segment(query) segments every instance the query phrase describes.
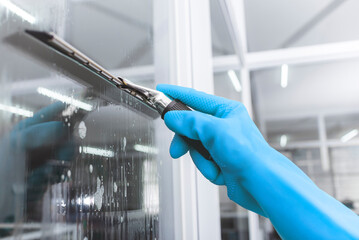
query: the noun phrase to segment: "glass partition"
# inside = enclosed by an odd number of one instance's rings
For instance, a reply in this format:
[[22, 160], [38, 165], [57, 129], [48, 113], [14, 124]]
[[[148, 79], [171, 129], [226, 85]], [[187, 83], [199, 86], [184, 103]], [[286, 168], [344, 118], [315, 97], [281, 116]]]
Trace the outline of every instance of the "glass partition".
[[235, 54], [235, 52], [227, 25], [225, 18], [224, 18], [222, 10], [220, 4], [218, 0], [210, 0], [211, 22], [211, 29], [212, 45], [212, 49], [213, 55], [214, 57], [218, 56], [231, 55]]
[[[265, 122], [266, 126], [265, 125], [266, 132], [266, 136], [268, 141], [272, 146], [276, 146], [285, 147], [289, 144], [302, 141], [310, 141], [319, 140], [318, 127], [318, 122], [316, 118], [310, 117], [305, 118], [291, 119], [281, 120], [283, 119], [275, 120], [269, 120]], [[294, 129], [293, 126], [298, 126]]]
[[[105, 82], [94, 81], [81, 70], [24, 33], [25, 29], [53, 31], [110, 70], [153, 63], [152, 42], [152, 1], [104, 1], [44, 1], [0, 0], [0, 7], [0, 77], [0, 183], [0, 237], [10, 237], [18, 239], [159, 239], [159, 216], [158, 149], [155, 139], [155, 120], [158, 114], [137, 100]], [[145, 81], [146, 86], [153, 86], [153, 81]]]
[[230, 70], [222, 72], [218, 72], [214, 74], [214, 83], [215, 95], [216, 95], [237, 101], [241, 101], [242, 97], [242, 85], [240, 80], [240, 76], [238, 71]]
[[335, 140], [343, 142], [353, 141], [354, 140], [358, 140], [359, 120], [359, 113], [350, 113], [333, 115], [326, 117], [326, 123], [327, 135], [328, 139]]
[[359, 151], [359, 146], [348, 146], [346, 147], [334, 147], [330, 148], [330, 157], [332, 161], [333, 171], [333, 183], [335, 187], [335, 191], [333, 195], [344, 204], [349, 208], [359, 214], [359, 193], [358, 189], [359, 171], [358, 161]]

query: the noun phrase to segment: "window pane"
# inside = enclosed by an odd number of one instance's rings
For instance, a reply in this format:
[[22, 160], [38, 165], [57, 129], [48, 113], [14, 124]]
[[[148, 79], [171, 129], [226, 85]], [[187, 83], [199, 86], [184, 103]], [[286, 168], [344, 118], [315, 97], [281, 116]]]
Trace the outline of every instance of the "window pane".
[[339, 140], [343, 142], [351, 141], [353, 138], [353, 140], [358, 139], [359, 121], [359, 113], [352, 113], [350, 114], [339, 114], [331, 116], [326, 117], [326, 121], [327, 135], [328, 139]]
[[242, 97], [242, 86], [239, 73], [238, 71], [229, 70], [229, 71], [215, 73], [214, 76], [214, 83], [215, 95], [227, 98], [233, 100], [237, 101], [241, 101]]
[[212, 48], [213, 56], [217, 56], [230, 55], [235, 53], [231, 38], [228, 29], [226, 22], [224, 17], [218, 0], [210, 0], [211, 20], [211, 24]]
[[[282, 120], [268, 120], [266, 123], [267, 135], [267, 139], [270, 144], [274, 146], [280, 147], [284, 147], [291, 143], [296, 142], [312, 140], [319, 140], [318, 131], [318, 124], [316, 119], [311, 117], [312, 118], [305, 118]], [[297, 126], [294, 129], [293, 126]]]
[[330, 156], [332, 160], [333, 171], [335, 178], [335, 197], [339, 200], [343, 202], [349, 207], [353, 209], [357, 213], [359, 213], [359, 192], [358, 188], [359, 174], [359, 146], [352, 146], [350, 147], [338, 147], [330, 149]]
[[[53, 31], [107, 68], [114, 69], [153, 63], [152, 50], [152, 1], [116, 1], [108, 0], [97, 3], [90, 1], [52, 1], [38, 0], [34, 1], [13, 0], [0, 2], [0, 50], [2, 57], [0, 61], [1, 86], [0, 91], [0, 237], [11, 237], [25, 239], [155, 239], [159, 237], [159, 194], [157, 165], [159, 161], [157, 154], [159, 147], [155, 140], [155, 112], [129, 95], [106, 83], [83, 78], [69, 71], [67, 62], [24, 33], [25, 29]], [[153, 86], [153, 81], [145, 81], [144, 85]]]

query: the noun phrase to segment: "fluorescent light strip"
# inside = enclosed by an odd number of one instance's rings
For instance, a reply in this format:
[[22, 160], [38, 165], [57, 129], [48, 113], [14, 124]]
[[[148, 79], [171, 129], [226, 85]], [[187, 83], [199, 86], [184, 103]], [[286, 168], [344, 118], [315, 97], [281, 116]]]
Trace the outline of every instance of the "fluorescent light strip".
[[154, 154], [158, 154], [158, 149], [150, 146], [148, 146], [136, 144], [135, 146], [134, 144], [134, 149], [137, 151], [147, 153]]
[[36, 21], [35, 17], [34, 17], [25, 11], [14, 4], [8, 0], [0, 0], [0, 3], [6, 7], [9, 10], [19, 16], [26, 21], [32, 24], [34, 24]]
[[114, 152], [110, 150], [108, 150], [97, 148], [85, 146], [85, 147], [80, 148], [80, 152], [83, 152], [87, 154], [91, 154], [99, 156], [108, 157], [114, 157]]
[[282, 88], [286, 88], [288, 85], [288, 66], [287, 64], [283, 64], [281, 68], [281, 86]]
[[288, 139], [286, 135], [282, 135], [280, 138], [280, 145], [281, 147], [285, 147], [287, 144]]
[[18, 107], [10, 106], [2, 104], [0, 104], [0, 110], [6, 111], [14, 114], [21, 115], [27, 117], [31, 117], [33, 116], [33, 112], [31, 111], [27, 111], [29, 110], [22, 109]]
[[356, 129], [354, 129], [352, 130], [341, 137], [341, 141], [344, 143], [347, 142], [353, 138], [358, 135], [359, 131]]
[[241, 92], [242, 91], [242, 87], [238, 78], [236, 74], [233, 70], [230, 70], [227, 72], [230, 79], [234, 87], [237, 92]]
[[79, 108], [83, 109], [87, 111], [91, 111], [93, 108], [91, 105], [80, 101], [73, 98], [53, 91], [42, 87], [40, 87], [36, 89], [38, 93], [51, 98], [54, 99], [55, 99], [68, 104], [73, 105]]

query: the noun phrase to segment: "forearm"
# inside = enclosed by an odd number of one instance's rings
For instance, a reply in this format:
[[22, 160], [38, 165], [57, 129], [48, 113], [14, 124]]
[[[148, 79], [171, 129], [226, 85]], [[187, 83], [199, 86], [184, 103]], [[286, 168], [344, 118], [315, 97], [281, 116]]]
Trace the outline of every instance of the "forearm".
[[257, 168], [254, 176], [246, 176], [243, 184], [246, 188], [256, 200], [279, 233], [285, 239], [359, 239], [359, 217], [353, 212], [338, 201], [321, 190], [298, 168], [288, 159], [274, 150], [265, 156], [269, 159], [261, 162], [265, 164], [261, 168]]

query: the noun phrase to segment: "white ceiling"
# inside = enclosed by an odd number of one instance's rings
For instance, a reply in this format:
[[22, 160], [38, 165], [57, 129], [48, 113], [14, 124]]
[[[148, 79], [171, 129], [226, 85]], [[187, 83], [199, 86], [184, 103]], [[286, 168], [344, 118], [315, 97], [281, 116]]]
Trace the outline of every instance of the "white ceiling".
[[357, 109], [359, 104], [359, 60], [344, 61], [313, 65], [289, 66], [289, 79], [287, 88], [282, 88], [280, 84], [281, 78], [281, 72], [279, 68], [258, 71], [252, 74], [255, 91], [256, 108], [262, 116], [272, 118], [277, 116], [288, 115], [310, 114], [314, 115], [321, 112], [331, 112]]
[[355, 0], [298, 0], [294, 1], [276, 0], [267, 1], [255, 0], [245, 0], [246, 19], [248, 44], [250, 51], [259, 51], [271, 49], [281, 48], [286, 40], [299, 31], [303, 26], [314, 18], [331, 4], [334, 2], [339, 3], [336, 7], [323, 16], [317, 23], [308, 27], [308, 31], [288, 46], [295, 46], [312, 45], [331, 42], [354, 40], [359, 39], [359, 30], [357, 26], [359, 19], [357, 12], [359, 8], [359, 1]]

